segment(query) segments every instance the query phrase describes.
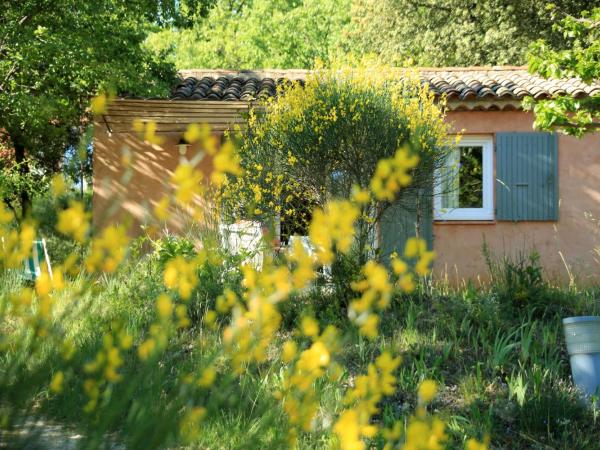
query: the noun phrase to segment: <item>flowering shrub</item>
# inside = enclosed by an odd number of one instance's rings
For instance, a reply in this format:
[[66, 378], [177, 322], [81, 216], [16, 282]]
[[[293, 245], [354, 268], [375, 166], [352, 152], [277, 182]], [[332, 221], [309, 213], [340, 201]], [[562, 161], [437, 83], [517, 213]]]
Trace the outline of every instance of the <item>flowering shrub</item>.
[[[357, 234], [353, 240], [358, 244], [360, 256], [364, 254], [374, 225], [383, 214], [389, 204], [411, 196], [414, 190], [432, 187], [433, 173], [445, 156], [444, 140], [449, 130], [443, 121], [443, 104], [434, 103], [433, 94], [410, 73], [405, 73], [402, 79], [390, 68], [346, 70], [317, 71], [301, 85], [297, 83], [282, 88], [275, 99], [271, 98], [251, 112], [247, 128], [244, 132], [240, 153], [244, 174], [228, 184], [225, 197], [230, 200], [230, 209], [239, 215], [262, 219], [280, 216], [284, 237], [295, 233], [306, 234], [314, 206], [324, 207], [331, 198], [352, 199], [358, 208]], [[239, 211], [241, 205], [245, 205], [245, 210]]]
[[[96, 325], [102, 333], [87, 338], [62, 326], [97, 308], [102, 289], [126, 266], [130, 241], [126, 228], [116, 223], [90, 235], [89, 216], [77, 201], [58, 214], [58, 230], [65, 235], [89, 243], [90, 251], [82, 256], [74, 255], [53, 269], [53, 276], [44, 271], [33, 285], [2, 293], [0, 304], [0, 352], [3, 374], [0, 378], [0, 425], [5, 428], [35, 415], [35, 396], [43, 385], [49, 397], [75, 396], [78, 411], [84, 418], [84, 447], [99, 448], [111, 437], [106, 434], [116, 430], [128, 448], [158, 448], [167, 445], [193, 444], [202, 439], [203, 424], [226, 412], [232, 402], [243, 401], [246, 381], [262, 371], [266, 360], [277, 366], [278, 373], [250, 406], [263, 412], [262, 430], [271, 430], [270, 447], [295, 446], [318, 427], [333, 431], [332, 444], [345, 449], [360, 449], [376, 438], [388, 448], [441, 449], [446, 439], [444, 422], [428, 413], [427, 406], [435, 398], [436, 384], [425, 380], [419, 387], [419, 406], [405, 428], [399, 421], [387, 429], [377, 417], [381, 400], [396, 391], [396, 371], [402, 360], [390, 350], [381, 351], [365, 372], [350, 379], [341, 354], [346, 337], [333, 325], [322, 327], [316, 318], [307, 314], [291, 335], [281, 338], [281, 307], [293, 293], [306, 289], [315, 279], [318, 268], [351, 251], [362, 204], [406, 186], [418, 156], [407, 156], [402, 148], [379, 164], [371, 181], [361, 188], [360, 198], [330, 200], [314, 213], [309, 228], [310, 239], [317, 252], [312, 256], [297, 242], [281, 260], [266, 259], [261, 270], [244, 263], [239, 269], [242, 287], [237, 291], [226, 288], [215, 298], [215, 309], [206, 309], [196, 339], [184, 340], [191, 333], [190, 300], [200, 281], [197, 269], [209, 261], [216, 266], [222, 263], [219, 251], [206, 243], [198, 252], [176, 251], [161, 263], [160, 289], [146, 291], [153, 311], [148, 324], [132, 329], [130, 315], [113, 314], [110, 320]], [[349, 307], [348, 318], [365, 339], [373, 339], [379, 332], [380, 313], [389, 307], [392, 290], [412, 291], [415, 275], [407, 262], [411, 259], [418, 274], [428, 272], [433, 255], [416, 237], [407, 243], [404, 256], [397, 256], [391, 273], [373, 259], [363, 266], [360, 279], [351, 286], [356, 295]], [[0, 209], [0, 270], [17, 269], [29, 255], [36, 227], [26, 222], [17, 230], [10, 226], [11, 216], [3, 205]], [[190, 201], [203, 174], [184, 162], [172, 178], [177, 187], [172, 199], [167, 197], [156, 216], [158, 221], [171, 214], [171, 205], [179, 204], [194, 208]], [[321, 384], [327, 379], [347, 386], [345, 397], [334, 409], [334, 421], [318, 425], [322, 399]], [[232, 145], [228, 144], [212, 153], [217, 161], [211, 182], [218, 187], [227, 177], [242, 172]], [[156, 141], [151, 124], [139, 130], [149, 141]], [[187, 132], [190, 140], [203, 138], [193, 127]]]

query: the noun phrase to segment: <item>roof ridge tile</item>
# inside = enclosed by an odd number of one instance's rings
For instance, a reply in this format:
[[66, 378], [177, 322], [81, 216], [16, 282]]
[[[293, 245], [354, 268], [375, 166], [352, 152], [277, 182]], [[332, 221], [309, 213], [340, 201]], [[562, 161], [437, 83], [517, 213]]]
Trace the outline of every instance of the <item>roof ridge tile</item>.
[[[498, 100], [510, 98], [519, 99], [531, 95], [538, 99], [552, 97], [556, 95], [594, 96], [600, 94], [600, 82], [587, 84], [576, 78], [566, 79], [546, 79], [528, 72], [526, 66], [470, 66], [464, 67], [415, 68], [418, 72], [422, 83], [427, 83], [435, 95], [446, 95], [449, 100], [457, 99]], [[180, 71], [182, 79], [174, 89], [172, 99], [251, 101], [277, 95], [278, 87], [289, 83], [298, 82], [303, 85], [307, 77], [315, 71], [295, 69], [233, 70], [215, 69], [192, 69]], [[400, 78], [409, 69], [396, 68]]]

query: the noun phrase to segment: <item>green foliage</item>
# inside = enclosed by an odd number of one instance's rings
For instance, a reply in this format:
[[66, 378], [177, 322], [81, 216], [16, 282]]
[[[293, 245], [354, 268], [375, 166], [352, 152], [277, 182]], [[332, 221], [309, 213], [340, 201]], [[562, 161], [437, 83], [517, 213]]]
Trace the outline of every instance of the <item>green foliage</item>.
[[[395, 311], [385, 318], [392, 340], [388, 345], [396, 345], [404, 351], [403, 386], [416, 384], [420, 377], [430, 377], [443, 381], [448, 388], [443, 396], [444, 400], [435, 405], [448, 419], [453, 440], [465, 432], [473, 435], [489, 433], [493, 447], [536, 448], [537, 443], [559, 448], [593, 448], [594, 439], [588, 434], [595, 426], [595, 413], [590, 406], [582, 403], [570, 381], [568, 358], [565, 353], [559, 315], [551, 314], [539, 319], [531, 318], [533, 311], [526, 307], [516, 316], [502, 307], [493, 293], [484, 289], [463, 288], [442, 294], [441, 285], [433, 288], [428, 295], [401, 299]], [[598, 310], [598, 300], [593, 292], [579, 292], [580, 299], [587, 314], [595, 314]], [[555, 297], [569, 294], [558, 288], [549, 288]], [[462, 448], [452, 440], [451, 448]], [[411, 401], [402, 396], [397, 402]]]
[[[535, 39], [542, 38], [558, 46], [563, 45], [564, 40], [560, 33], [554, 32], [551, 27], [552, 20], [545, 10], [546, 2], [541, 0], [493, 0], [483, 1], [461, 0], [355, 0], [352, 9], [352, 22], [348, 29], [348, 39], [344, 41], [346, 51], [355, 55], [375, 54], [388, 64], [404, 66], [411, 63], [421, 66], [458, 66], [483, 65], [523, 64], [529, 44]], [[586, 0], [563, 0], [558, 2], [560, 10], [576, 14], [591, 4]], [[598, 4], [597, 0], [590, 2]]]
[[188, 258], [196, 255], [194, 243], [189, 239], [168, 233], [163, 237], [152, 242], [155, 257], [162, 266], [169, 260], [178, 256], [182, 256]]
[[258, 69], [263, 68], [313, 68], [316, 59], [328, 62], [339, 53], [343, 27], [349, 22], [350, 0], [217, 0], [206, 16], [198, 18], [190, 29], [169, 29], [157, 32], [149, 37], [147, 46], [155, 51], [168, 51], [173, 62], [180, 68]]
[[139, 18], [146, 16], [153, 2], [146, 0], [124, 2], [117, 0], [103, 0], [88, 2], [71, 0], [49, 1], [28, 0], [18, 1], [5, 0], [0, 3], [1, 14], [0, 22], [0, 131], [7, 146], [13, 148], [16, 163], [23, 164], [26, 154], [35, 161], [38, 168], [47, 172], [56, 171], [67, 147], [76, 144], [90, 118], [88, 106], [89, 98], [101, 90], [124, 94], [149, 96], [166, 95], [173, 82], [175, 73], [173, 67], [141, 47], [147, 33], [148, 21]]
[[165, 28], [178, 27], [189, 27], [193, 25], [194, 20], [206, 16], [210, 10], [215, 4], [217, 0], [147, 0], [141, 4], [145, 4], [145, 17], [151, 22], [155, 22], [160, 26]]
[[67, 192], [57, 199], [53, 198], [49, 193], [41, 194], [38, 187], [37, 194], [33, 199], [31, 214], [31, 218], [37, 225], [38, 237], [46, 239], [46, 244], [51, 264], [55, 265], [63, 263], [67, 258], [71, 254], [81, 255], [87, 251], [86, 246], [57, 232], [56, 229], [59, 211], [66, 209], [72, 200], [82, 200], [86, 211], [91, 211], [92, 196], [90, 192], [85, 192], [83, 198], [80, 198], [80, 194], [72, 191]]
[[38, 195], [43, 195], [48, 189], [50, 180], [43, 170], [34, 162], [26, 159], [18, 163], [8, 160], [0, 161], [0, 197], [15, 215], [15, 219], [19, 220], [23, 215], [23, 192], [28, 198]]
[[[241, 213], [261, 218], [280, 215], [284, 234], [306, 234], [311, 211], [316, 206], [323, 206], [331, 197], [348, 199], [359, 191], [368, 190], [380, 159], [394, 157], [398, 149], [404, 148], [419, 156], [419, 167], [412, 172], [412, 186], [402, 189], [395, 201], [410, 197], [416, 190], [431, 187], [434, 170], [442, 164], [446, 153], [443, 143], [447, 130], [443, 120], [443, 109], [434, 103], [430, 93], [409, 76], [402, 82], [394, 81], [385, 73], [394, 71], [379, 68], [333, 71], [322, 71], [302, 85], [291, 85], [279, 96], [251, 114], [248, 127], [243, 134], [240, 154], [244, 175], [228, 186], [225, 198], [232, 212], [242, 205], [247, 209]], [[373, 227], [389, 205], [390, 201], [373, 201], [365, 205], [358, 240], [359, 256], [364, 257]]]
[[[566, 43], [565, 47], [560, 47], [551, 42], [540, 40], [532, 45], [529, 60], [529, 70], [546, 78], [553, 77], [578, 77], [585, 83], [590, 84], [600, 79], [600, 6], [590, 11], [584, 11], [579, 18], [569, 14], [553, 26], [554, 31], [562, 35]], [[549, 130], [557, 129], [567, 134], [580, 137], [587, 132], [597, 130], [600, 117], [600, 95], [581, 98], [574, 98], [567, 95], [559, 95], [554, 98], [537, 102], [530, 98], [525, 105], [535, 112], [535, 126], [540, 129]], [[564, 16], [563, 11], [551, 7], [555, 17]]]
[[539, 254], [534, 250], [528, 255], [520, 253], [513, 257], [505, 256], [498, 259], [492, 255], [486, 245], [484, 245], [484, 254], [492, 280], [491, 289], [503, 308], [508, 314], [521, 315], [526, 311], [530, 312], [536, 317], [552, 316], [558, 314], [563, 316], [576, 315], [581, 309], [581, 300], [577, 291], [572, 289], [560, 290], [554, 289], [544, 277], [543, 270], [540, 263]]
[[[152, 50], [169, 52], [172, 61], [180, 68], [258, 69], [263, 68], [314, 68], [316, 58], [327, 64], [340, 58], [359, 59], [368, 55], [377, 55], [384, 64], [400, 66], [411, 64], [426, 66], [450, 66], [524, 64], [530, 42], [541, 39], [558, 48], [565, 48], [568, 38], [552, 27], [553, 18], [546, 8], [547, 2], [540, 0], [499, 0], [485, 1], [459, 0], [431, 0], [427, 1], [405, 0], [268, 0], [234, 1], [218, 0], [205, 8], [206, 14], [196, 14], [185, 26], [159, 31], [150, 36], [148, 44]], [[561, 0], [557, 2], [557, 11], [577, 16], [585, 9], [600, 5], [598, 0]]]
[[[581, 402], [570, 381], [559, 318], [553, 314], [535, 320], [527, 306], [519, 317], [507, 313], [487, 290], [470, 288], [447, 292], [440, 286], [434, 286], [413, 296], [397, 296], [382, 320], [381, 337], [371, 342], [352, 334], [344, 343], [343, 357], [350, 377], [362, 372], [382, 348], [395, 347], [405, 355], [398, 376], [398, 394], [381, 402], [378, 419], [389, 423], [407, 418], [417, 400], [413, 392], [423, 378], [434, 378], [443, 386], [440, 398], [433, 406], [448, 420], [449, 448], [463, 448], [464, 435], [489, 435], [494, 446], [529, 449], [533, 441], [555, 448], [592, 448], [599, 437], [593, 409]], [[45, 422], [65, 424], [64, 433], [54, 427], [53, 444], [66, 447], [71, 429], [80, 436], [77, 444], [95, 449], [110, 444], [137, 448], [161, 448], [180, 445], [182, 436], [178, 431], [178, 411], [199, 395], [209, 409], [200, 434], [191, 445], [209, 448], [285, 448], [283, 414], [265, 387], [279, 384], [281, 368], [275, 354], [256, 369], [248, 369], [243, 378], [232, 378], [226, 373], [220, 374], [219, 389], [201, 391], [179, 382], [185, 374], [198, 373], [208, 364], [219, 364], [214, 358], [221, 332], [198, 325], [171, 337], [165, 352], [153, 363], [143, 363], [132, 351], [121, 351], [125, 362], [120, 372], [128, 383], [116, 383], [105, 393], [95, 414], [90, 415], [79, 412], [87, 400], [82, 386], [87, 375], [84, 370], [73, 372], [64, 367], [60, 353], [63, 344], [46, 339], [34, 353], [21, 349], [28, 358], [18, 370], [0, 380], [0, 388], [10, 383], [11, 389], [2, 400], [2, 406], [19, 398], [22, 417], [42, 416]], [[64, 292], [55, 298], [60, 314], [53, 325], [62, 327], [68, 340], [77, 344], [70, 367], [83, 367], [93, 360], [103, 344], [101, 336], [108, 330], [118, 335], [117, 323], [139, 343], [146, 337], [147, 327], [156, 317], [152, 298], [163, 292], [162, 273], [156, 254], [143, 258], [134, 258], [113, 275], [96, 280], [95, 287], [74, 310], [69, 298], [75, 292]], [[344, 310], [326, 307], [336, 303], [336, 294], [324, 290], [291, 300], [285, 308], [299, 308], [284, 315], [285, 324], [280, 339], [284, 340], [296, 327], [305, 307], [318, 311], [322, 326], [332, 322], [342, 327]], [[323, 380], [317, 388], [325, 400], [319, 418], [325, 421], [336, 412], [343, 395], [343, 385], [335, 380]], [[2, 432], [2, 438], [10, 447], [42, 445], [35, 433], [40, 430], [16, 420], [18, 433]], [[0, 306], [4, 307], [12, 294], [22, 288], [14, 272], [3, 272], [0, 281]], [[333, 442], [331, 436], [318, 427], [299, 442], [298, 448], [316, 449]], [[62, 394], [49, 394], [47, 374], [63, 370], [68, 379]], [[586, 313], [595, 314], [600, 306], [594, 292], [579, 292]], [[22, 338], [19, 323], [3, 322], [0, 327], [12, 329], [14, 338]], [[2, 359], [0, 365], [4, 373], [18, 361]], [[222, 265], [211, 263], [209, 270], [222, 273]], [[81, 283], [68, 287], [79, 290]]]

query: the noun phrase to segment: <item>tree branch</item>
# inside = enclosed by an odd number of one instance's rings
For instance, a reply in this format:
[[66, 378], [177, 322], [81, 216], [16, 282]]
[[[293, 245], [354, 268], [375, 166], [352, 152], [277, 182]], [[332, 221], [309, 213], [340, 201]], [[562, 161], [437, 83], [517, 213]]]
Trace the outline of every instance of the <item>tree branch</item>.
[[0, 83], [0, 92], [4, 90], [4, 87], [8, 80], [13, 76], [16, 71], [17, 66], [17, 62], [15, 62], [8, 72], [3, 81], [1, 85]]

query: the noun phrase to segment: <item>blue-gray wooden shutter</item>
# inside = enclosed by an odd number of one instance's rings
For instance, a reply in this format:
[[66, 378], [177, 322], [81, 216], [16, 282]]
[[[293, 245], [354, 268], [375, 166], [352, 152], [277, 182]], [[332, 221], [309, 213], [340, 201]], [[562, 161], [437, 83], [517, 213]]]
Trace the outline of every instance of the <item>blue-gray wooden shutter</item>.
[[392, 205], [385, 211], [380, 220], [380, 226], [381, 238], [379, 247], [381, 260], [386, 264], [389, 264], [390, 255], [395, 252], [402, 256], [407, 239], [416, 236], [426, 240], [429, 249], [431, 249], [433, 244], [433, 208], [431, 191], [421, 189], [408, 197]]
[[556, 134], [535, 132], [505, 132], [496, 134], [496, 220], [526, 221], [558, 220], [558, 146]]

